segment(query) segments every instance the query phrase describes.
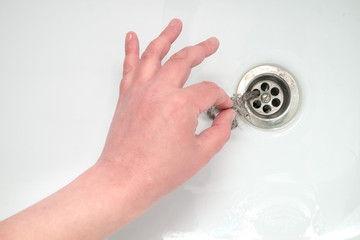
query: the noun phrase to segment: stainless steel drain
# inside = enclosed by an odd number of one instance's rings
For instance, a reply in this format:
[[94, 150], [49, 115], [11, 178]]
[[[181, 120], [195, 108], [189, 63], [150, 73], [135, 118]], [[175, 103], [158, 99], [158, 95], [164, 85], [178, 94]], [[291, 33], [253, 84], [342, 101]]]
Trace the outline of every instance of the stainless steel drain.
[[257, 91], [260, 93], [258, 97], [250, 100], [245, 103], [245, 106], [249, 114], [244, 118], [249, 122], [255, 126], [268, 129], [274, 128], [278, 128], [288, 123], [294, 116], [297, 110], [299, 102], [299, 91], [296, 83], [293, 77], [286, 71], [276, 66], [268, 65], [263, 65], [252, 69], [241, 79], [237, 91], [238, 94], [242, 95], [246, 92]]

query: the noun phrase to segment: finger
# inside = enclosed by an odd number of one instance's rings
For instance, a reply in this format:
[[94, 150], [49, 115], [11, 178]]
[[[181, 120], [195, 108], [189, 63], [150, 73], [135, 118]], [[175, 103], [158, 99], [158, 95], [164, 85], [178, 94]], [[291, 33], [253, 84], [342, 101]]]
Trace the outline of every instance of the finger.
[[198, 139], [200, 147], [201, 154], [203, 155], [206, 162], [222, 148], [229, 138], [231, 133], [231, 126], [232, 122], [235, 117], [236, 113], [233, 109], [227, 109], [220, 112], [213, 122], [211, 127], [203, 131], [199, 134]]
[[219, 41], [213, 37], [194, 46], [184, 48], [175, 54], [166, 62], [161, 70], [161, 75], [167, 77], [160, 78], [158, 79], [162, 79], [170, 84], [174, 84], [176, 86], [182, 87], [185, 83], [191, 71], [191, 69], [199, 64], [207, 57], [215, 53], [219, 46]]
[[144, 81], [150, 78], [160, 69], [161, 65], [161, 61], [169, 51], [172, 43], [176, 40], [180, 33], [182, 28], [182, 22], [178, 19], [173, 19], [169, 24], [158, 37], [151, 42], [142, 55], [140, 60], [138, 76], [140, 81]]
[[225, 91], [212, 82], [200, 82], [202, 83], [195, 84], [185, 88], [184, 89], [187, 95], [189, 95], [191, 100], [196, 107], [195, 111], [196, 110], [198, 115], [203, 112], [209, 109], [213, 105], [217, 106], [220, 109], [227, 109], [232, 107], [233, 103], [229, 96], [225, 92]]
[[139, 41], [137, 36], [135, 32], [128, 32], [126, 36], [125, 43], [125, 57], [123, 65], [123, 78], [120, 85], [120, 94], [121, 94], [127, 90], [131, 84], [131, 82], [134, 76], [135, 70], [139, 60]]

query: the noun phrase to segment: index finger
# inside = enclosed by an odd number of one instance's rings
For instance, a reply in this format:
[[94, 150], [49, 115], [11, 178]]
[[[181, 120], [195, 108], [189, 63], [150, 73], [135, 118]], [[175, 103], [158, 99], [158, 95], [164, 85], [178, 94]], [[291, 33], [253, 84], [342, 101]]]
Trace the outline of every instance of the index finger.
[[192, 68], [198, 65], [207, 57], [215, 53], [219, 46], [219, 41], [214, 37], [193, 46], [184, 48], [170, 57], [170, 58], [164, 65], [161, 69], [159, 74], [164, 77], [160, 77], [161, 81], [165, 81], [170, 84], [180, 87], [183, 87], [190, 74]]
[[218, 107], [218, 108], [222, 110], [231, 108], [233, 105], [233, 103], [229, 96], [226, 94], [224, 90], [219, 87], [219, 86], [212, 82], [200, 82], [202, 83], [195, 84], [185, 88], [184, 89], [189, 97], [190, 96], [191, 101], [195, 104], [198, 115], [203, 112], [207, 110], [214, 105]]

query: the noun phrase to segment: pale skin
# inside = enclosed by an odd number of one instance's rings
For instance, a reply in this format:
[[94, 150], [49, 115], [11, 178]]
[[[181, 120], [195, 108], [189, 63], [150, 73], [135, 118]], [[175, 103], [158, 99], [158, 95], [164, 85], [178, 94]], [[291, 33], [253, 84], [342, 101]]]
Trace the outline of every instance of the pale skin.
[[[231, 109], [232, 102], [225, 92], [214, 83], [204, 82], [186, 87], [184, 85], [192, 69], [217, 50], [219, 43], [216, 38], [211, 38], [194, 46], [184, 48], [172, 56], [162, 65], [162, 60], [168, 52], [172, 44], [181, 32], [182, 24], [179, 19], [173, 19], [158, 37], [150, 43], [140, 58], [139, 53], [139, 42], [136, 34], [130, 31], [126, 36], [124, 65], [117, 106], [102, 154], [97, 163], [65, 187], [43, 200], [0, 223], [0, 240], [45, 239], [102, 239], [129, 223], [140, 215], [159, 199], [186, 181], [206, 165], [209, 161], [223, 146], [230, 136], [230, 127], [236, 113]], [[199, 134], [195, 133], [199, 115], [214, 104], [223, 110], [216, 118], [211, 126]]]

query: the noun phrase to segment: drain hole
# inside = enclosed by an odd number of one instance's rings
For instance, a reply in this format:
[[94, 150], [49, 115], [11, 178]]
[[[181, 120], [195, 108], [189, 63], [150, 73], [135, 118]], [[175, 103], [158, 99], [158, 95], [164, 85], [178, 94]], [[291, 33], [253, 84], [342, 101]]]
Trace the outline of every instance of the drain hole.
[[261, 89], [264, 91], [268, 91], [269, 89], [269, 84], [267, 83], [262, 83], [261, 85]]
[[255, 96], [260, 96], [260, 90], [256, 89], [255, 88], [252, 92], [256, 93], [255, 94]]
[[266, 105], [263, 107], [263, 111], [266, 113], [268, 113], [272, 110], [271, 109], [270, 105]]
[[278, 107], [281, 103], [281, 101], [277, 98], [276, 98], [272, 100], [272, 104], [274, 107]]
[[271, 93], [273, 96], [277, 96], [279, 93], [279, 89], [275, 87], [271, 89]]
[[257, 109], [261, 107], [261, 102], [259, 100], [255, 100], [253, 103], [253, 107]]

